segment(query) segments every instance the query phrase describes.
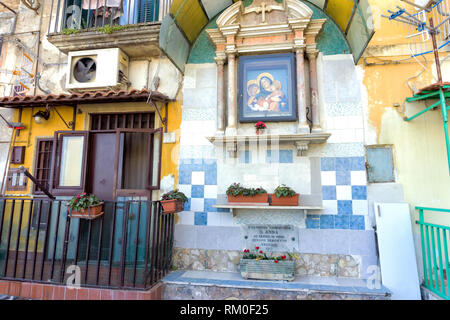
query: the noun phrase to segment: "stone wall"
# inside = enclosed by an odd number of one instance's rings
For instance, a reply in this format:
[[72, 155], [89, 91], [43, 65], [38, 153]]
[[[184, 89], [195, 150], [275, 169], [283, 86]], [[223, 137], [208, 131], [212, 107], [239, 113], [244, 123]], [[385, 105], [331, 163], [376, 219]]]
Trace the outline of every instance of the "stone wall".
[[[343, 277], [356, 278], [360, 278], [361, 272], [361, 258], [356, 256], [332, 254], [299, 254], [299, 258], [296, 261], [296, 275], [303, 276]], [[242, 255], [240, 251], [208, 250], [175, 248], [174, 251], [172, 264], [174, 269], [186, 270], [203, 271], [230, 272], [239, 272], [239, 262]]]

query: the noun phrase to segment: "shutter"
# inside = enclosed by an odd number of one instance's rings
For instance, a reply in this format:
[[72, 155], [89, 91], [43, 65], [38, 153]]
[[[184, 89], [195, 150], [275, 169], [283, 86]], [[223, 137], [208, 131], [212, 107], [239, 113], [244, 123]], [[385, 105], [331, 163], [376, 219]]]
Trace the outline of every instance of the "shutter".
[[142, 23], [149, 22], [158, 21], [159, 9], [159, 1], [153, 0], [138, 0], [138, 23]]

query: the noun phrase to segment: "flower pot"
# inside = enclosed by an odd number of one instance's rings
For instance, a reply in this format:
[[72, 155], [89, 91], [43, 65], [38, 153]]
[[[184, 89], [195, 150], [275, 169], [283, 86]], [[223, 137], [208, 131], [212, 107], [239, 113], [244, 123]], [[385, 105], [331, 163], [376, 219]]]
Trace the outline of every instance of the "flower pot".
[[282, 197], [278, 198], [275, 194], [271, 194], [271, 206], [299, 206], [299, 194], [297, 194], [291, 197]]
[[183, 207], [184, 207], [182, 202], [178, 200], [174, 199], [175, 200], [163, 200], [162, 199], [161, 204], [163, 208], [163, 213], [166, 214], [171, 214], [183, 211]]
[[272, 280], [293, 281], [295, 278], [295, 261], [279, 261], [276, 264], [274, 260], [262, 260], [244, 259], [240, 259], [240, 268], [241, 276], [246, 279]]
[[256, 135], [260, 135], [264, 134], [265, 130], [266, 129], [256, 129]]
[[250, 196], [242, 196], [244, 195], [236, 196], [228, 195], [228, 203], [231, 204], [235, 203], [240, 204], [256, 204], [254, 203], [263, 204], [268, 204], [269, 200], [269, 195], [267, 194], [259, 194], [252, 197]]
[[97, 205], [93, 206], [92, 206], [80, 211], [75, 211], [70, 208], [69, 209], [70, 217], [75, 218], [88, 219], [90, 220], [95, 219], [99, 217], [104, 214], [103, 213], [102, 209], [104, 203], [102, 202]]

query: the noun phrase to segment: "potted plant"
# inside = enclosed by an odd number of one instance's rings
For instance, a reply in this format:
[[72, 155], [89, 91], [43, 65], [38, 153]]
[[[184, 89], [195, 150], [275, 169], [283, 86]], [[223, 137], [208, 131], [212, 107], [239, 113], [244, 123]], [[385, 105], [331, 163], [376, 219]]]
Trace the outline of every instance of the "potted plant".
[[265, 129], [267, 129], [267, 125], [264, 122], [260, 121], [258, 122], [257, 122], [255, 126], [256, 130], [256, 134], [259, 135], [263, 134]]
[[274, 206], [298, 206], [299, 204], [299, 194], [289, 187], [285, 185], [280, 185], [282, 186], [279, 186], [275, 189], [274, 194], [271, 194], [271, 205]]
[[238, 183], [234, 183], [228, 188], [226, 192], [228, 199], [228, 203], [240, 203], [238, 204], [249, 203], [268, 204], [269, 198], [267, 191], [263, 187], [255, 188], [246, 188]]
[[161, 204], [163, 208], [163, 213], [166, 214], [170, 214], [179, 212], [183, 211], [184, 203], [188, 201], [188, 199], [185, 195], [185, 194], [177, 190], [173, 190], [163, 195], [161, 199]]
[[96, 196], [92, 194], [83, 193], [74, 197], [70, 200], [68, 204], [68, 208], [70, 216], [76, 218], [91, 219], [95, 219], [103, 214], [102, 210], [103, 204]]
[[276, 280], [293, 281], [295, 278], [295, 260], [298, 258], [296, 254], [287, 253], [279, 256], [269, 256], [265, 253], [257, 246], [254, 250], [245, 249], [241, 260], [240, 261], [240, 271], [243, 278], [248, 279], [271, 280]]

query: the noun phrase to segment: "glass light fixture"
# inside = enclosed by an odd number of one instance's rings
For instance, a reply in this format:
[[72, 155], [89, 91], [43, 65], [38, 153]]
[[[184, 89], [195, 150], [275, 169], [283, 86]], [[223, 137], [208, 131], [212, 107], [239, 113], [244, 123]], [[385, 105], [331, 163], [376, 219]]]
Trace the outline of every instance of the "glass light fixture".
[[33, 115], [34, 120], [36, 124], [40, 124], [43, 123], [44, 119], [46, 122], [49, 118], [50, 116], [50, 112], [47, 108], [45, 111], [39, 111]]

